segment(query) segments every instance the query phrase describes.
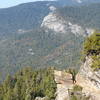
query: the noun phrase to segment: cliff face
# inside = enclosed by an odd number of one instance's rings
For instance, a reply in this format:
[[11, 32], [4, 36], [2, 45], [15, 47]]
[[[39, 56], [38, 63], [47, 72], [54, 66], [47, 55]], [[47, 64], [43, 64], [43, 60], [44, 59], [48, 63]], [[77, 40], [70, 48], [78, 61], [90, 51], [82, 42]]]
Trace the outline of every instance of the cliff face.
[[90, 99], [92, 100], [100, 100], [100, 94], [99, 96], [100, 92], [100, 70], [96, 71], [93, 71], [92, 67], [91, 69], [92, 61], [93, 61], [91, 57], [86, 57], [86, 59], [85, 63], [83, 63], [78, 74], [77, 73], [77, 77], [76, 81], [77, 79], [77, 84], [83, 87], [83, 93], [84, 93], [92, 98]]
[[62, 16], [58, 15], [57, 15], [55, 10], [54, 10], [51, 12], [46, 16], [45, 16], [41, 25], [41, 27], [45, 27], [43, 28], [48, 29], [55, 31], [55, 33], [64, 33], [62, 34], [72, 33], [72, 34], [85, 36], [89, 34], [90, 32], [91, 34], [93, 30], [92, 29], [84, 28], [76, 23], [76, 24], [71, 23], [70, 21], [64, 20]]
[[69, 97], [70, 99], [70, 95], [68, 91], [69, 89], [73, 89], [73, 86], [77, 85], [82, 87], [83, 88], [82, 91], [82, 95], [86, 96], [84, 97], [89, 97], [89, 99], [87, 100], [100, 100], [100, 70], [96, 71], [94, 71], [91, 67], [93, 60], [89, 55], [87, 58], [86, 56], [86, 60], [82, 65], [79, 71], [79, 72], [76, 77], [76, 83], [74, 84], [72, 83], [72, 79], [71, 74], [66, 73], [62, 71], [56, 71], [56, 69], [54, 73], [55, 77], [55, 80], [57, 84], [57, 90], [56, 94], [57, 94], [56, 100], [70, 100]]

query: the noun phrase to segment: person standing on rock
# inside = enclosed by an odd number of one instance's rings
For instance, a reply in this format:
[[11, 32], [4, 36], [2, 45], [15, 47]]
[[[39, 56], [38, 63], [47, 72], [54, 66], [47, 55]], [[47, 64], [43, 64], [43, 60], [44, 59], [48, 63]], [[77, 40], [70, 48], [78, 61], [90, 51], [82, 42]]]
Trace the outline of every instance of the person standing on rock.
[[72, 80], [74, 85], [76, 82], [76, 75], [77, 73], [75, 69], [69, 69], [69, 72], [72, 76]]

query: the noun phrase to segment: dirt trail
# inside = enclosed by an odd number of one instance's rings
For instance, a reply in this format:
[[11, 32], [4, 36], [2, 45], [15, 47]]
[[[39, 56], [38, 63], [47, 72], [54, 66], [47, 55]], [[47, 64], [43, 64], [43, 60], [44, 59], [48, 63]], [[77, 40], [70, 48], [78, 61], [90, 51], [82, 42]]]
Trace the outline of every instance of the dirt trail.
[[[56, 91], [57, 96], [55, 100], [69, 100], [69, 98], [68, 89], [72, 89], [73, 87], [73, 83], [71, 74], [63, 72], [64, 71], [59, 71], [55, 70], [54, 72], [55, 78], [55, 80], [57, 84], [57, 93]], [[82, 86], [83, 88], [83, 94], [84, 92], [87, 96], [91, 96], [91, 99], [89, 100], [100, 100], [100, 90], [99, 92], [94, 89], [96, 88], [93, 88], [91, 84], [90, 85], [89, 81], [85, 81], [87, 80], [82, 77], [80, 77], [80, 75], [76, 78], [78, 78], [76, 84]]]
[[57, 94], [56, 100], [69, 100], [68, 88], [69, 89], [70, 89], [74, 86], [73, 85], [71, 74], [63, 72], [64, 71], [56, 71], [55, 69], [54, 73], [55, 77], [55, 80], [57, 84], [57, 90], [56, 94]]

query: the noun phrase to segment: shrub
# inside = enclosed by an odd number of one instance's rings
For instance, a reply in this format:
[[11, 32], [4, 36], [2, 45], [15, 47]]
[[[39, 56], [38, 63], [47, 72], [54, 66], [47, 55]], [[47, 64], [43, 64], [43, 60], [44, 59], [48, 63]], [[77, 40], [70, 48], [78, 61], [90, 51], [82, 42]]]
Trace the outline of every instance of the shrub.
[[85, 56], [91, 55], [92, 59], [93, 59], [93, 63], [91, 67], [95, 70], [98, 69], [100, 69], [100, 32], [96, 31], [95, 30], [94, 34], [93, 34], [89, 37], [87, 38], [84, 44], [84, 51], [83, 51]]
[[76, 84], [73, 88], [73, 91], [82, 91], [83, 88], [81, 86], [77, 85]]

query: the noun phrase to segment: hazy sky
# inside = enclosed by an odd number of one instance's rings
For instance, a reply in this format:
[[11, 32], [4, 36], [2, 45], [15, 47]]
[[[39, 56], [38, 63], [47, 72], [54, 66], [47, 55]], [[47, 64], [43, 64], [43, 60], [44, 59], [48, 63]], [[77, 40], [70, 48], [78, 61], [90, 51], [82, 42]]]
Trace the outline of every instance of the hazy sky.
[[28, 2], [41, 1], [43, 0], [0, 0], [0, 8], [5, 8], [9, 7], [23, 3]]

